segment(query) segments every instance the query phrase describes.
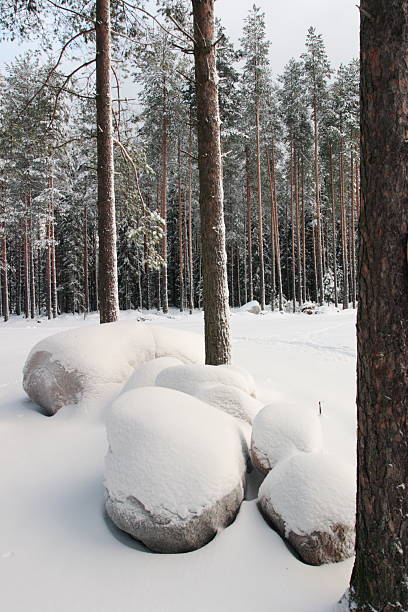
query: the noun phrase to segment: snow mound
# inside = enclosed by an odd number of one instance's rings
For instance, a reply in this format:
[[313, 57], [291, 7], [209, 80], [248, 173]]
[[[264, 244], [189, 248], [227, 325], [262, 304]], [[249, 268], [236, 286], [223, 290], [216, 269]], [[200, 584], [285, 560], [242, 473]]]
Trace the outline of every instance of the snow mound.
[[261, 307], [258, 301], [257, 300], [253, 300], [245, 304], [240, 308], [240, 312], [245, 312], [255, 314], [260, 314], [261, 312]]
[[314, 565], [330, 562], [336, 562], [352, 556], [354, 550], [355, 490], [355, 474], [352, 467], [329, 455], [318, 453], [299, 453], [281, 462], [269, 473], [260, 487], [258, 499], [260, 508], [265, 517], [291, 544], [305, 562]]
[[156, 387], [143, 387], [122, 395], [115, 401], [107, 422], [109, 449], [106, 459], [105, 483], [107, 512], [116, 525], [156, 552], [181, 552], [197, 549], [212, 539], [217, 531], [227, 526], [234, 520], [244, 495], [247, 448], [238, 423], [234, 418], [192, 397], [175, 390]]
[[176, 357], [170, 357], [160, 357], [156, 359], [149, 360], [135, 369], [133, 373], [127, 381], [122, 391], [122, 393], [141, 387], [150, 386], [154, 386], [158, 375], [165, 369], [175, 366], [182, 365], [181, 360]]
[[257, 400], [237, 387], [223, 384], [217, 385], [211, 383], [207, 383], [200, 386], [195, 394], [196, 397], [209, 404], [251, 425], [256, 415], [262, 409], [262, 404]]
[[280, 461], [298, 452], [314, 452], [320, 450], [322, 445], [322, 430], [319, 416], [309, 410], [301, 410], [293, 406], [280, 406], [268, 405], [259, 412], [254, 420], [251, 443], [251, 457], [254, 465], [264, 472], [268, 472]]
[[158, 356], [171, 355], [177, 356], [181, 361], [190, 362], [203, 359], [204, 351], [203, 338], [197, 334], [179, 331], [175, 332], [163, 328], [150, 326], [137, 322], [123, 321], [71, 330], [53, 335], [37, 343], [28, 355], [23, 372], [23, 387], [31, 399], [38, 404], [49, 414], [55, 414], [60, 408], [77, 403], [83, 399], [94, 400], [105, 396], [108, 391], [116, 390], [126, 381], [137, 366]]
[[195, 395], [203, 385], [211, 384], [216, 385], [220, 384], [235, 387], [250, 395], [255, 396], [255, 384], [250, 374], [234, 366], [226, 365], [215, 366], [209, 365], [193, 364], [195, 365], [181, 365], [165, 369], [157, 376], [156, 385], [169, 388], [175, 389], [191, 395]]

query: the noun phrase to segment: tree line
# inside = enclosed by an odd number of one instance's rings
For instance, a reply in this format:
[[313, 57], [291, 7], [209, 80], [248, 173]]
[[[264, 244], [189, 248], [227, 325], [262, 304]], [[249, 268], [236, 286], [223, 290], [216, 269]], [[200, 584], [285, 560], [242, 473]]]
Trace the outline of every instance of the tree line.
[[[91, 63], [70, 78], [50, 61], [43, 63], [41, 57], [22, 56], [6, 67], [1, 82], [1, 109], [2, 157], [0, 214], [2, 249], [1, 283], [3, 316], [7, 319], [10, 312], [33, 317], [45, 312], [51, 318], [59, 312], [87, 312], [98, 309], [107, 289], [101, 290], [97, 269], [117, 258], [119, 308], [160, 308], [166, 313], [170, 305], [191, 311], [203, 304], [203, 249], [200, 239], [197, 102], [191, 42], [180, 29], [193, 36], [187, 11], [177, 14], [177, 28], [164, 14], [162, 28], [147, 18], [129, 49], [113, 49], [113, 114], [111, 176], [99, 183], [95, 143], [106, 130], [97, 130], [95, 96]], [[254, 5], [245, 21], [240, 47], [236, 50], [219, 23], [216, 27], [222, 165], [229, 306], [237, 306], [256, 298], [263, 308], [299, 310], [308, 302], [342, 304], [344, 309], [356, 303], [356, 229], [360, 208], [358, 66], [356, 59], [334, 72], [329, 63], [322, 38], [310, 27], [302, 57], [288, 61], [281, 76], [272, 79], [264, 14]], [[110, 206], [110, 231], [115, 233], [116, 245], [111, 235], [107, 254], [101, 246], [97, 224], [107, 227], [97, 205], [98, 197], [105, 198], [115, 184], [109, 200], [116, 201], [114, 216]], [[126, 100], [121, 83], [125, 64], [128, 80], [134, 80], [139, 99], [136, 107]], [[82, 54], [96, 33], [90, 32], [72, 42]], [[64, 45], [76, 34], [66, 33]]]

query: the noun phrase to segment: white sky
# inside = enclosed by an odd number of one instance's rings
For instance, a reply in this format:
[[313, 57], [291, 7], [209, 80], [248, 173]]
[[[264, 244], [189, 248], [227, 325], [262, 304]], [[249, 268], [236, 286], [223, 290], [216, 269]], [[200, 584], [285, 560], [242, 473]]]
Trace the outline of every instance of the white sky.
[[[275, 75], [280, 73], [283, 67], [291, 57], [298, 57], [303, 50], [307, 30], [311, 24], [323, 35], [331, 63], [336, 67], [341, 63], [346, 63], [358, 55], [359, 42], [358, 38], [359, 22], [359, 12], [356, 6], [358, 0], [257, 0], [256, 4], [266, 13], [267, 34], [272, 42], [271, 59], [271, 66]], [[216, 0], [215, 6], [217, 14], [221, 19], [229, 35], [236, 44], [241, 35], [244, 18], [254, 3], [253, 0]], [[14, 43], [0, 43], [0, 65], [11, 60], [25, 49]]]
[[[281, 73], [284, 66], [292, 56], [296, 58], [304, 51], [304, 44], [308, 28], [313, 25], [318, 33], [322, 34], [325, 42], [329, 58], [334, 68], [341, 63], [346, 63], [359, 54], [359, 12], [356, 6], [358, 0], [257, 0], [255, 4], [265, 13], [266, 31], [272, 44], [271, 51], [271, 66], [275, 75]], [[217, 14], [221, 19], [232, 41], [237, 42], [241, 34], [243, 22], [249, 10], [254, 5], [254, 0], [216, 0], [215, 5]]]

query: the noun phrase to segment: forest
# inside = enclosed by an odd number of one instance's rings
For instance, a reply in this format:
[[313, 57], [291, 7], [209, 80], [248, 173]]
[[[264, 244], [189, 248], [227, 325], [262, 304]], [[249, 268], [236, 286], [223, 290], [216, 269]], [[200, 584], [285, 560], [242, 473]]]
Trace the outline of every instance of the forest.
[[[300, 310], [311, 303], [356, 306], [356, 230], [360, 208], [359, 165], [359, 67], [357, 59], [332, 70], [322, 36], [311, 27], [306, 35], [304, 54], [288, 62], [282, 74], [272, 78], [269, 64], [270, 42], [265, 35], [265, 15], [255, 6], [251, 7], [243, 25], [240, 47], [235, 48], [221, 24], [217, 23], [219, 92], [229, 298], [232, 307], [257, 299], [262, 308]], [[54, 58], [46, 62], [43, 55], [28, 52], [12, 61], [1, 76], [1, 132], [3, 145], [1, 166], [2, 314], [7, 321], [10, 312], [33, 318], [44, 312], [50, 318], [64, 312], [83, 313], [98, 310], [98, 241], [96, 199], [96, 116], [92, 52], [93, 32], [63, 32], [61, 61], [74, 57], [64, 71]], [[178, 49], [183, 34], [165, 14], [161, 26], [143, 13], [131, 41], [113, 37], [113, 119], [119, 308], [168, 310], [168, 306], [191, 310], [202, 307], [202, 273], [198, 192], [197, 145], [193, 58], [188, 49]], [[120, 12], [113, 27], [124, 34], [128, 26]], [[138, 100], [136, 105], [127, 99], [121, 80]], [[178, 17], [182, 23], [189, 18], [186, 10]]]
[[[408, 0], [360, 0], [360, 56], [341, 63], [309, 16], [333, 23], [341, 0], [309, 2], [292, 0], [288, 22], [279, 21], [287, 6], [209, 0], [4, 0], [0, 4], [0, 50], [19, 42], [25, 49], [0, 67], [0, 466], [0, 589], [6, 612], [210, 612], [407, 612], [408, 472], [407, 454], [408, 376], [408, 72]], [[269, 9], [296, 52], [277, 73], [271, 69], [275, 50]], [[247, 7], [238, 38], [217, 15], [239, 9]], [[352, 36], [340, 19], [327, 30], [342, 26], [343, 58]], [[300, 21], [304, 24], [302, 49], [295, 38]]]

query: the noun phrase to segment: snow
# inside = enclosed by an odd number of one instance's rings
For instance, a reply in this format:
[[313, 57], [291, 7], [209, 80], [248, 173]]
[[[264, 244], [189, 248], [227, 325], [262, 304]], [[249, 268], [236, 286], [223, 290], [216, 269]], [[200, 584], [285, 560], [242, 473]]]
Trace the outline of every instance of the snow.
[[56, 334], [37, 343], [30, 352], [24, 368], [24, 388], [30, 396], [51, 413], [66, 405], [77, 404], [82, 398], [84, 407], [89, 412], [99, 413], [100, 408], [99, 399], [112, 398], [120, 387], [130, 376], [134, 368], [149, 360], [166, 355], [173, 355], [183, 362], [203, 361], [203, 337], [197, 334], [158, 327], [154, 328], [143, 323], [131, 321], [120, 321], [102, 325], [97, 324]]
[[261, 306], [257, 300], [253, 300], [245, 304], [240, 308], [240, 312], [246, 312], [252, 314], [260, 314], [261, 310]]
[[252, 431], [251, 453], [255, 455], [264, 470], [270, 470], [280, 461], [300, 451], [307, 452], [318, 451], [322, 445], [322, 432], [320, 419], [316, 411], [295, 406], [277, 406], [273, 404], [263, 408], [255, 418]]
[[329, 454], [313, 453], [299, 453], [279, 463], [268, 473], [259, 490], [259, 500], [265, 499], [284, 520], [287, 532], [292, 531], [298, 534], [310, 534], [315, 531], [331, 532], [331, 526], [338, 524], [349, 526], [354, 524], [356, 487], [355, 486], [355, 472], [352, 466]]
[[224, 366], [213, 366], [207, 365], [195, 364], [193, 365], [185, 365], [175, 366], [162, 371], [157, 377], [156, 381], [156, 385], [175, 389], [194, 396], [203, 384], [222, 384], [238, 388], [248, 394], [255, 395], [255, 387], [250, 375], [236, 367], [223, 365]]
[[[21, 373], [26, 356], [35, 343], [61, 331], [88, 327], [97, 324], [98, 316], [93, 314], [86, 318], [67, 315], [52, 321], [40, 319], [41, 323], [14, 317], [7, 323], [0, 323], [0, 462], [3, 468], [0, 472], [0, 566], [1, 608], [11, 612], [124, 612], [135, 606], [141, 612], [243, 612], [274, 609], [280, 612], [331, 612], [347, 587], [354, 560], [317, 567], [305, 565], [293, 556], [281, 538], [261, 517], [255, 499], [243, 502], [236, 521], [202, 549], [187, 554], [169, 555], [149, 554], [131, 538], [114, 529], [104, 516], [103, 470], [107, 444], [104, 425], [87, 419], [83, 413], [59, 412], [55, 417], [47, 418], [26, 397], [21, 387]], [[333, 309], [321, 315], [266, 313], [260, 317], [234, 311], [231, 318], [234, 362], [250, 371], [255, 379], [258, 398], [316, 410], [321, 401], [324, 450], [355, 464], [355, 311], [337, 312]], [[203, 332], [203, 315], [198, 311], [191, 316], [171, 311], [171, 318], [143, 313], [149, 326], [164, 325], [178, 331]], [[121, 320], [135, 320], [139, 313], [122, 311]]]
[[109, 450], [106, 459], [105, 486], [118, 503], [127, 504], [130, 496], [141, 502], [145, 511], [161, 517], [168, 522], [182, 521], [209, 508], [218, 500], [232, 491], [242, 479], [248, 450], [235, 419], [195, 398], [175, 390], [158, 387], [144, 387], [121, 395], [114, 404], [107, 421]]
[[157, 377], [163, 370], [173, 366], [181, 365], [181, 361], [175, 357], [161, 357], [159, 358], [150, 360], [136, 368], [123, 387], [122, 393], [141, 387], [150, 386], [154, 386], [156, 382]]
[[222, 384], [216, 385], [210, 383], [206, 383], [199, 386], [195, 394], [201, 400], [251, 425], [255, 417], [262, 407], [260, 402], [240, 389], [231, 385]]

